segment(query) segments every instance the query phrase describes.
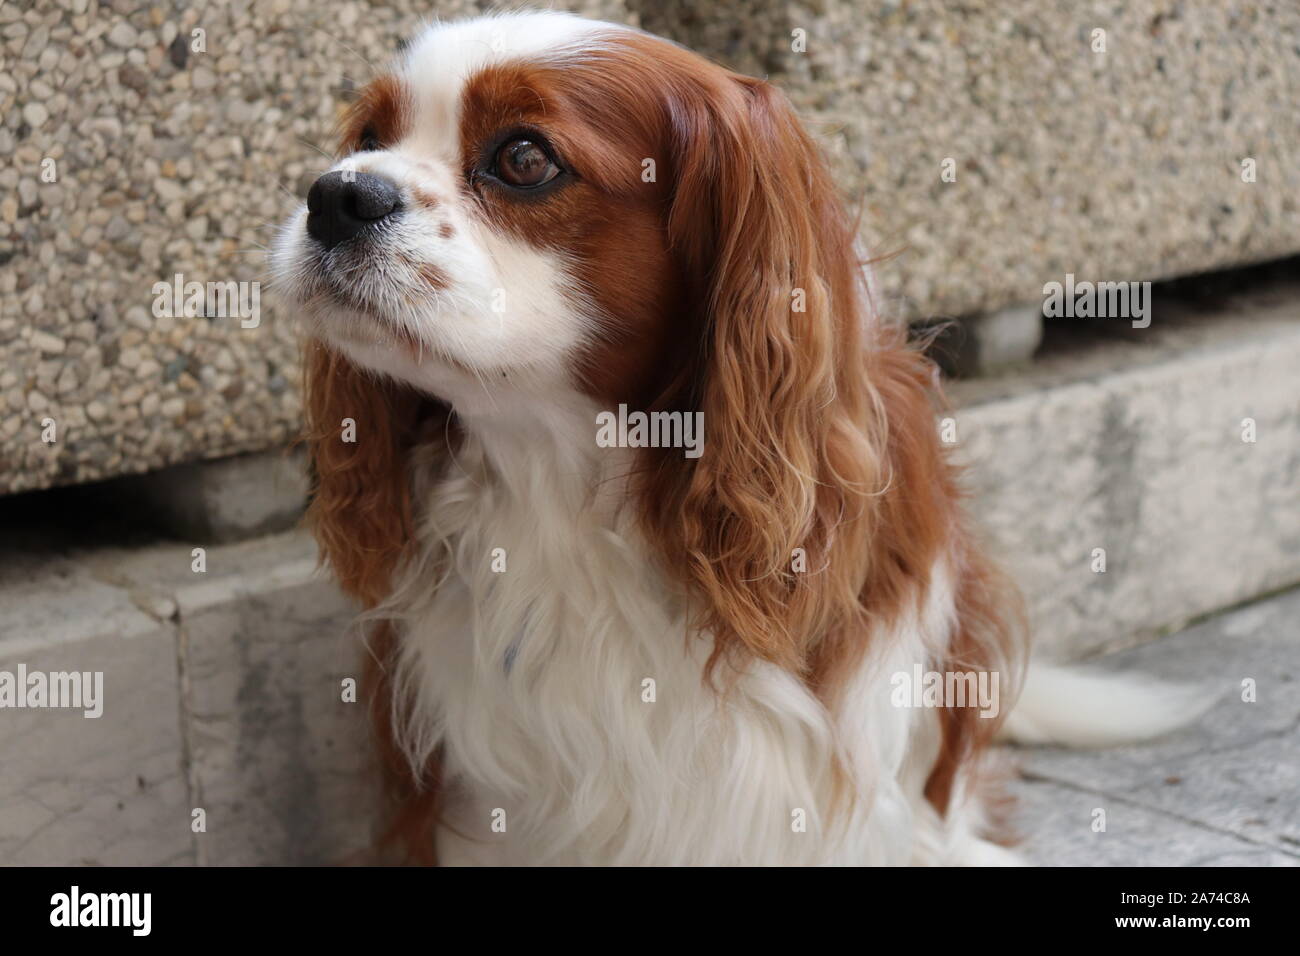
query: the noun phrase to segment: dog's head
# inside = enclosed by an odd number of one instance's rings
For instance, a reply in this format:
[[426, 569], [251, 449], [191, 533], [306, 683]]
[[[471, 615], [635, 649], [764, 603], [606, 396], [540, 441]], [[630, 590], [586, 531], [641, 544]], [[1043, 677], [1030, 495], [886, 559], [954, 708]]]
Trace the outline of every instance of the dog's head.
[[364, 87], [344, 126], [341, 159], [315, 183], [275, 245], [273, 264], [279, 285], [298, 305], [314, 336], [351, 360], [437, 396], [468, 416], [487, 401], [481, 382], [520, 390], [541, 401], [569, 388], [609, 403], [651, 404], [679, 370], [670, 363], [697, 354], [707, 327], [743, 311], [745, 328], [760, 337], [773, 314], [785, 328], [819, 314], [830, 294], [825, 262], [812, 260], [820, 246], [850, 245], [816, 153], [780, 94], [764, 83], [738, 76], [662, 40], [631, 30], [560, 14], [529, 14], [486, 18], [431, 28], [413, 43], [395, 68]]

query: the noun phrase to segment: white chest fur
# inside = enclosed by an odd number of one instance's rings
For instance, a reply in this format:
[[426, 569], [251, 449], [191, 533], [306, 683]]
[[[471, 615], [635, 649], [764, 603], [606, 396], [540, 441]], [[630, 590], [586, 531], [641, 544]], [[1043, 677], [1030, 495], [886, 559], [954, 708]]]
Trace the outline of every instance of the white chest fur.
[[[687, 637], [682, 600], [657, 572], [639, 536], [623, 479], [631, 460], [622, 452], [593, 448], [594, 414], [552, 429], [495, 430], [486, 441], [472, 429], [450, 468], [422, 495], [421, 558], [406, 569], [387, 611], [402, 621], [400, 678], [416, 704], [403, 743], [416, 761], [441, 745], [448, 786], [447, 826], [439, 836], [439, 855], [448, 863], [666, 864], [907, 863], [916, 858], [919, 828], [936, 824], [920, 793], [934, 746], [931, 720], [889, 704], [889, 675], [925, 654], [919, 622], [901, 625], [873, 652], [839, 712], [831, 714], [793, 675], [757, 662], [731, 683], [724, 668], [717, 672], [722, 695], [703, 681], [708, 639]], [[837, 753], [851, 770], [858, 799], [832, 823], [833, 761]]]

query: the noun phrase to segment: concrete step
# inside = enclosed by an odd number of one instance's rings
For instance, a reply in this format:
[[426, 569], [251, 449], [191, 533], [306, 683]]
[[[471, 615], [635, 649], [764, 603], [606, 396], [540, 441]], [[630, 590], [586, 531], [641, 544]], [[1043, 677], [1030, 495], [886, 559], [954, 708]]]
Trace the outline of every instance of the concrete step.
[[[7, 553], [0, 557], [0, 671], [103, 671], [103, 714], [96, 719], [68, 710], [3, 710], [0, 716], [0, 864], [308, 864], [336, 862], [370, 844], [366, 756], [361, 705], [342, 701], [341, 681], [357, 675], [359, 656], [347, 633], [354, 612], [331, 584], [315, 575], [315, 546], [303, 532], [292, 533], [203, 550], [204, 571], [194, 571], [196, 556], [188, 544], [166, 544], [130, 550]], [[205, 832], [195, 832], [195, 810], [203, 810]]]
[[[1198, 294], [1159, 301], [1149, 329], [1057, 321], [1033, 365], [999, 378], [956, 382], [949, 390], [973, 504], [993, 546], [1025, 592], [1040, 646], [1053, 655], [1075, 659], [1153, 638], [1207, 614], [1300, 581], [1300, 284], [1289, 282], [1225, 294], [1210, 302]], [[1098, 550], [1104, 550], [1105, 571], [1096, 570]]]

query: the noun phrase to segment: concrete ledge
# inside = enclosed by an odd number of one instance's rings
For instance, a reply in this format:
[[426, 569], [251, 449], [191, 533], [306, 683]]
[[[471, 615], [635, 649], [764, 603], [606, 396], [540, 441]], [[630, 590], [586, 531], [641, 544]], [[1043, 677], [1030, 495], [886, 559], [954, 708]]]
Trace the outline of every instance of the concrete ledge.
[[[6, 555], [0, 563], [0, 590], [9, 613], [0, 621], [0, 669], [103, 671], [104, 715], [89, 720], [78, 711], [44, 709], [0, 710], [0, 746], [5, 756], [0, 777], [0, 864], [116, 865], [322, 863], [340, 861], [368, 847], [371, 815], [366, 812], [364, 721], [359, 705], [342, 702], [341, 679], [354, 675], [359, 653], [346, 639], [353, 612], [331, 584], [315, 576], [315, 546], [303, 532], [296, 532], [201, 552], [206, 570], [196, 573], [191, 545], [164, 545], [133, 551], [110, 549], [56, 556]], [[192, 832], [193, 810], [205, 811], [205, 832]]]
[[301, 452], [272, 451], [216, 460], [186, 463], [137, 476], [124, 477], [114, 483], [117, 493], [131, 509], [150, 516], [153, 522], [172, 536], [208, 543], [226, 543], [285, 530], [295, 525], [305, 509], [308, 490], [305, 455]]
[[359, 679], [360, 647], [347, 640], [354, 611], [328, 582], [314, 580], [288, 564], [278, 580], [265, 581], [257, 590], [239, 588], [228, 598], [209, 589], [180, 594], [187, 734], [192, 790], [197, 804], [211, 808], [211, 829], [197, 841], [197, 862], [216, 865], [329, 864], [368, 847], [373, 814], [368, 810], [371, 789], [364, 785], [368, 755], [363, 704], [343, 702], [342, 679]]
[[0, 865], [163, 865], [190, 862], [191, 846], [182, 751], [176, 648], [171, 623], [144, 612], [128, 592], [102, 581], [86, 567], [69, 559], [51, 561], [34, 568], [11, 554], [0, 559], [0, 585], [5, 613], [0, 616], [0, 669], [14, 674], [21, 664], [31, 672], [103, 672], [102, 716], [87, 719], [81, 709], [5, 709], [0, 712]]
[[[1037, 639], [1047, 651], [1074, 659], [1154, 636], [1202, 615], [1300, 581], [1300, 355], [1299, 295], [1295, 286], [1238, 296], [1211, 317], [1195, 315], [1189, 305], [1169, 305], [1139, 341], [1101, 337], [1090, 347], [1045, 356], [1021, 376], [958, 384], [951, 390], [976, 513], [1026, 594]], [[1104, 549], [1105, 572], [1093, 571], [1095, 549]], [[1254, 421], [1254, 442], [1243, 441], [1246, 418]]]
[[107, 633], [90, 640], [53, 644], [42, 652], [11, 655], [8, 648], [0, 648], [0, 669], [14, 671], [20, 663], [32, 671], [102, 671], [106, 707], [101, 717], [89, 720], [78, 710], [6, 710], [0, 717], [0, 752], [4, 753], [0, 785], [0, 862], [6, 865], [170, 865], [191, 861], [186, 786], [182, 770], [175, 647], [168, 630], [160, 627], [155, 633], [127, 638]]

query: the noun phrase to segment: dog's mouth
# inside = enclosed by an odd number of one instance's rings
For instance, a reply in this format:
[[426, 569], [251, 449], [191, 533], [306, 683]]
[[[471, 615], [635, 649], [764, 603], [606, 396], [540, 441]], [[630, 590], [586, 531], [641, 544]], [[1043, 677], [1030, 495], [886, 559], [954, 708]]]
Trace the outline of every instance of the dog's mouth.
[[318, 296], [323, 300], [351, 311], [360, 313], [368, 318], [381, 322], [386, 321], [384, 310], [385, 295], [348, 279], [347, 273], [342, 275], [327, 267], [319, 267], [317, 276]]
[[312, 294], [381, 322], [393, 322], [437, 306], [439, 294], [448, 286], [444, 274], [433, 265], [417, 262], [402, 254], [387, 250], [374, 238], [358, 236], [347, 243], [326, 251], [309, 239], [310, 254], [304, 265], [303, 273], [310, 284]]
[[392, 308], [393, 294], [386, 289], [350, 281], [347, 273], [341, 273], [321, 263], [313, 263], [305, 272], [298, 297], [303, 316], [325, 337], [344, 343], [369, 346], [394, 347], [418, 351], [421, 344]]
[[[421, 273], [436, 268], [405, 261], [399, 256], [396, 276], [385, 270], [367, 271], [352, 262], [341, 268], [337, 262], [321, 261], [322, 256], [305, 269], [300, 304], [303, 314], [321, 338], [369, 350], [398, 351], [419, 366], [431, 361], [468, 372], [473, 370], [414, 330], [436, 310], [439, 297], [437, 288], [425, 288], [419, 277]], [[416, 275], [417, 283], [409, 283], [408, 275]]]

